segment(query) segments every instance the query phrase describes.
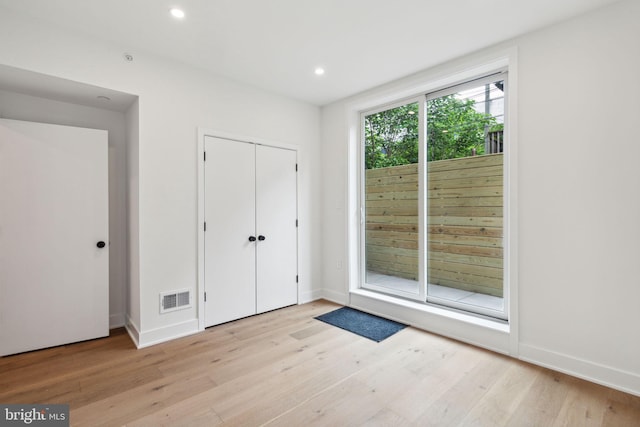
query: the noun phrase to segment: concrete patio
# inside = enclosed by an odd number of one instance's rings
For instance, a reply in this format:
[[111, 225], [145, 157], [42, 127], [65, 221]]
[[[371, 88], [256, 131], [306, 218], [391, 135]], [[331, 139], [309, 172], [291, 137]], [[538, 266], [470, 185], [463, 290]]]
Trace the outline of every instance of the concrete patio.
[[[440, 285], [428, 284], [428, 295], [431, 296], [457, 302], [499, 311], [503, 310], [503, 298], [484, 294], [467, 291]], [[367, 271], [367, 283], [395, 290], [413, 293], [418, 293], [419, 282], [412, 280], [383, 274], [371, 271]]]

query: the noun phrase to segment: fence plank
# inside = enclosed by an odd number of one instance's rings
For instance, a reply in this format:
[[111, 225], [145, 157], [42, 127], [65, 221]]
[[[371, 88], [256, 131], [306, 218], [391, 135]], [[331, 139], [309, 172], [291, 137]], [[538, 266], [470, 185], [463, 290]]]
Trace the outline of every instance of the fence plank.
[[375, 178], [385, 176], [399, 175], [410, 174], [418, 174], [418, 164], [407, 164], [409, 165], [404, 165], [382, 168], [374, 169], [370, 169], [366, 171], [367, 178]]
[[387, 207], [391, 208], [396, 207], [413, 207], [417, 208], [419, 202], [415, 199], [386, 199], [382, 200], [366, 200], [366, 207], [367, 209], [371, 208], [382, 207], [382, 208]]
[[476, 207], [497, 207], [502, 212], [503, 197], [483, 196], [479, 195], [473, 196], [469, 193], [465, 193], [464, 197], [449, 197], [445, 198], [439, 197], [428, 197], [428, 209], [431, 213], [431, 209], [435, 207], [457, 206]]
[[[415, 223], [403, 224], [399, 224], [383, 223], [379, 223], [367, 222], [366, 226], [366, 230], [377, 230], [394, 232], [418, 233], [417, 218]], [[416, 239], [417, 242], [417, 236]]]
[[373, 200], [418, 200], [418, 195], [417, 191], [410, 192], [406, 191], [400, 191], [396, 192], [367, 192], [366, 197], [366, 201]]
[[428, 190], [437, 190], [449, 188], [480, 188], [496, 186], [502, 186], [503, 182], [503, 177], [500, 175], [491, 175], [493, 176], [460, 178], [436, 179], [432, 176], [428, 179], [427, 186]]
[[461, 225], [459, 226], [473, 225], [489, 227], [497, 227], [502, 228], [503, 222], [503, 217], [452, 217], [444, 216], [430, 215], [427, 219], [428, 224], [445, 225]]
[[377, 223], [384, 224], [411, 224], [418, 225], [418, 217], [415, 215], [408, 215], [404, 216], [398, 215], [367, 215], [367, 221], [373, 224]]
[[436, 235], [428, 235], [428, 242], [433, 243], [439, 243], [445, 245], [460, 245], [480, 247], [492, 247], [496, 248], [502, 246], [502, 238], [495, 238], [483, 236], [465, 236], [453, 235], [440, 234]]
[[[432, 162], [428, 163], [427, 184], [427, 233], [429, 282], [497, 296], [502, 296], [503, 256], [503, 154], [494, 154]], [[419, 187], [418, 164], [366, 170], [365, 204], [366, 212], [366, 234], [365, 241], [368, 270], [416, 280], [418, 275], [418, 191]]]
[[[463, 274], [467, 277], [474, 276], [481, 276], [488, 280], [482, 281], [486, 284], [492, 281], [489, 279], [498, 279], [494, 283], [499, 283], [501, 287], [501, 282], [503, 274], [503, 269], [489, 266], [460, 263], [436, 260], [429, 260], [428, 264], [431, 269], [441, 270], [451, 272], [449, 273]], [[472, 283], [475, 283], [476, 278]]]
[[445, 257], [451, 254], [467, 255], [474, 256], [490, 257], [503, 258], [503, 248], [499, 247], [483, 246], [455, 245], [449, 244], [445, 244], [438, 242], [428, 242], [428, 248], [431, 254], [440, 253]]
[[417, 257], [413, 257], [400, 255], [384, 254], [373, 252], [367, 252], [369, 261], [367, 263], [386, 262], [390, 262], [395, 264], [399, 268], [402, 266], [406, 271], [410, 273], [417, 270], [419, 264]]
[[502, 217], [503, 213], [503, 209], [502, 206], [491, 206], [487, 207], [477, 206], [430, 206], [429, 209], [428, 215], [463, 217]]
[[477, 256], [467, 255], [461, 255], [453, 253], [435, 252], [429, 252], [429, 260], [440, 261], [445, 261], [475, 265], [482, 265], [499, 269], [503, 269], [503, 261], [502, 257]]
[[400, 248], [418, 250], [418, 244], [417, 240], [408, 240], [392, 239], [371, 237], [367, 234], [366, 241], [366, 245], [372, 245], [383, 246], [393, 248]]
[[434, 188], [428, 191], [428, 199], [445, 198], [470, 197], [503, 197], [503, 188], [501, 184], [500, 186], [469, 187], [460, 187]]
[[502, 227], [487, 227], [465, 226], [434, 225], [430, 225], [427, 230], [430, 236], [435, 236], [440, 234], [464, 236], [474, 236], [497, 237], [502, 238], [503, 234]]
[[374, 216], [411, 216], [418, 217], [418, 205], [415, 206], [410, 206], [406, 207], [400, 206], [376, 207], [367, 207], [366, 211], [369, 215]]
[[418, 175], [415, 173], [411, 174], [393, 175], [370, 178], [371, 177], [366, 177], [366, 186], [381, 185], [390, 185], [403, 183], [418, 182]]
[[366, 188], [367, 193], [378, 193], [397, 192], [412, 191], [417, 193], [418, 189], [418, 183], [417, 181], [413, 183], [405, 183], [389, 185], [371, 186]]
[[466, 157], [444, 160], [435, 161], [429, 162], [429, 166], [428, 168], [430, 173], [453, 170], [468, 169], [478, 169], [486, 167], [497, 166], [502, 167], [503, 161], [503, 154], [495, 154], [493, 155], [485, 155], [470, 157]]

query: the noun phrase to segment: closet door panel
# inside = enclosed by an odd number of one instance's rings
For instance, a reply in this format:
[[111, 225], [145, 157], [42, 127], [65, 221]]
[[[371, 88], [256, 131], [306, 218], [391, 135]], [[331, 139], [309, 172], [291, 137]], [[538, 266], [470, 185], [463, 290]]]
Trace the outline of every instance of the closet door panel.
[[256, 258], [257, 270], [257, 312], [259, 313], [290, 305], [297, 304], [297, 229], [296, 225], [297, 209], [296, 152], [291, 150], [256, 145], [256, 231], [258, 238]]
[[251, 315], [256, 313], [256, 293], [255, 280], [256, 274], [255, 251], [256, 243], [249, 240], [249, 236], [255, 236], [255, 145], [211, 137], [205, 137], [206, 160], [205, 165], [205, 219], [206, 223], [205, 242], [205, 326], [211, 326]]

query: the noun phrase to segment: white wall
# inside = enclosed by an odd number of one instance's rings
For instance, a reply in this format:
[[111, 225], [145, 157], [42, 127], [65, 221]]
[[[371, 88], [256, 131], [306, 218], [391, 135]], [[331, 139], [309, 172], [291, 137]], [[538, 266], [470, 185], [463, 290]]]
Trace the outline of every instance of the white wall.
[[0, 117], [12, 119], [108, 130], [109, 162], [109, 239], [110, 243], [109, 282], [109, 301], [110, 327], [124, 326], [125, 321], [125, 297], [127, 278], [127, 247], [126, 243], [127, 229], [126, 196], [127, 190], [125, 178], [126, 174], [125, 119], [122, 113], [57, 101], [0, 90]]
[[137, 328], [140, 323], [141, 316], [140, 305], [141, 292], [140, 285], [140, 230], [139, 197], [139, 100], [136, 100], [125, 113], [127, 139], [127, 153], [126, 157], [127, 163], [126, 175], [127, 179], [127, 252], [128, 256], [127, 261], [128, 284], [126, 293], [127, 299], [127, 322], [128, 328], [139, 341], [139, 330], [131, 328]]
[[[300, 216], [300, 283], [302, 297], [306, 299], [318, 294], [320, 287], [321, 237], [317, 213], [320, 209], [319, 111], [317, 107], [271, 94], [173, 62], [136, 52], [134, 62], [125, 62], [122, 56], [127, 48], [104, 43], [4, 10], [0, 16], [2, 62], [7, 65], [134, 94], [139, 96], [138, 164], [130, 167], [130, 184], [135, 185], [137, 175], [139, 219], [131, 219], [130, 230], [139, 229], [139, 236], [130, 236], [130, 243], [139, 249], [139, 259], [130, 259], [130, 274], [139, 274], [139, 316], [131, 309], [130, 326], [136, 329], [140, 346], [193, 332], [197, 329], [196, 308], [159, 315], [159, 292], [185, 288], [195, 289], [197, 276], [196, 211], [197, 204], [196, 139], [198, 127], [271, 140], [299, 146], [300, 160], [299, 181], [302, 197], [299, 202]], [[136, 214], [134, 205], [129, 214]]]
[[597, 375], [599, 370], [616, 369], [635, 377], [627, 385], [640, 395], [640, 263], [640, 201], [638, 197], [640, 146], [637, 125], [639, 116], [640, 36], [640, 2], [627, 1], [519, 40], [520, 194], [520, 347], [522, 356], [553, 364], [583, 360], [594, 365], [587, 369], [587, 375]]
[[[640, 200], [637, 196], [640, 182], [640, 143], [637, 126], [640, 115], [640, 50], [637, 45], [640, 38], [640, 3], [629, 0], [519, 38], [322, 108], [324, 199], [324, 296], [341, 302], [349, 301], [347, 273], [337, 265], [347, 259], [347, 191], [349, 135], [347, 112], [350, 105], [386, 96], [401, 88], [459, 71], [504, 50], [517, 51], [517, 114], [518, 118], [516, 178], [519, 182], [517, 198], [518, 226], [515, 241], [519, 255], [518, 298], [514, 302], [517, 317], [509, 335], [517, 341], [511, 350], [512, 355], [640, 395], [640, 262]], [[489, 347], [491, 342], [469, 336], [467, 340]]]

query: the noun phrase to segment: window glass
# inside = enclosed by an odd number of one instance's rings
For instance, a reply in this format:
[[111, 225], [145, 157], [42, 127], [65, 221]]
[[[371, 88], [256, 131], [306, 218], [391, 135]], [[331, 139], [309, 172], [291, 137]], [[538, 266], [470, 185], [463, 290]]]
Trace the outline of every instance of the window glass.
[[363, 155], [362, 220], [363, 287], [368, 289], [499, 318], [506, 319], [504, 260], [505, 249], [504, 234], [504, 165], [503, 154], [509, 143], [504, 137], [506, 73], [475, 80], [427, 95], [419, 100], [362, 114]]
[[426, 117], [427, 179], [427, 301], [438, 303], [504, 318], [503, 245], [503, 222], [504, 200], [503, 196], [504, 104], [504, 80], [500, 79], [452, 90], [448, 93], [427, 97]]
[[365, 217], [365, 286], [393, 294], [414, 296], [419, 294], [419, 236], [418, 223], [419, 209], [418, 198], [419, 134], [419, 104], [415, 102], [364, 116], [364, 156], [365, 178], [364, 195]]

